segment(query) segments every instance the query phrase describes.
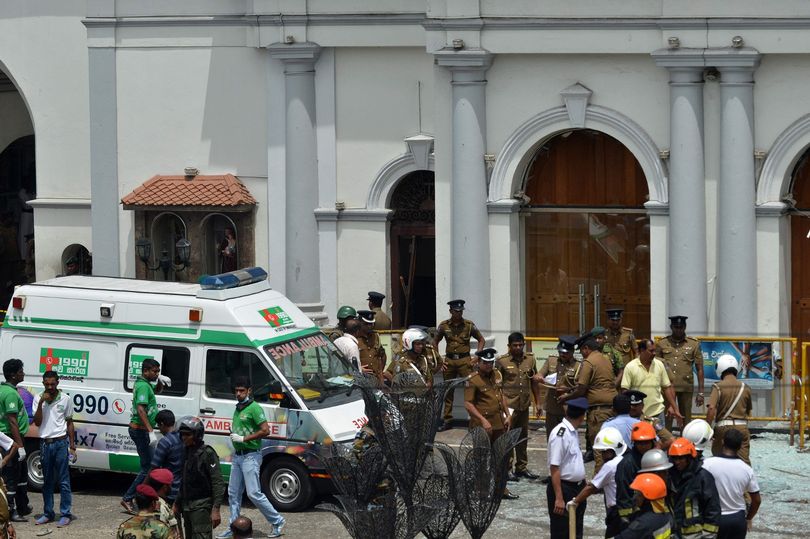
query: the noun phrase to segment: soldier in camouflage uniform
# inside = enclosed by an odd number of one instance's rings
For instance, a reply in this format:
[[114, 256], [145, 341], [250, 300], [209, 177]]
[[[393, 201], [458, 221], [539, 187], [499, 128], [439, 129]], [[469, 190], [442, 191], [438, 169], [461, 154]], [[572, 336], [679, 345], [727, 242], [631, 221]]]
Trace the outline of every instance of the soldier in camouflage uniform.
[[[472, 358], [470, 354], [470, 339], [474, 337], [477, 341], [477, 351], [483, 350], [485, 343], [483, 336], [473, 322], [462, 318], [465, 300], [453, 300], [448, 302], [451, 318], [443, 321], [437, 326], [437, 332], [432, 344], [433, 348], [437, 350], [441, 339], [446, 340], [445, 359], [442, 368], [445, 380], [468, 377], [477, 363], [477, 359]], [[439, 429], [441, 431], [449, 428], [452, 417], [452, 412], [455, 389], [446, 392], [443, 422]]]
[[606, 334], [607, 330], [601, 326], [595, 326], [590, 333], [596, 340], [600, 350], [611, 362], [613, 369], [614, 376], [616, 377], [616, 384], [617, 390], [619, 389], [625, 364], [623, 356], [619, 350], [608, 342]]
[[623, 309], [619, 308], [615, 308], [606, 310], [608, 318], [606, 338], [608, 343], [621, 354], [624, 365], [626, 365], [639, 354], [638, 345], [632, 328], [622, 327], [623, 315]]
[[[0, 539], [16, 539], [16, 532], [10, 518], [11, 517], [9, 507], [7, 500], [7, 491], [4, 481], [0, 477]], [[16, 459], [17, 457], [16, 446], [13, 447], [14, 452], [11, 456]], [[10, 455], [7, 454], [0, 466], [6, 462]]]
[[353, 319], [357, 317], [357, 312], [353, 307], [345, 305], [340, 307], [337, 313], [338, 325], [334, 328], [327, 328], [323, 330], [333, 342], [339, 337], [343, 336], [346, 322], [350, 319]]
[[158, 496], [156, 492], [152, 487], [142, 483], [136, 487], [135, 503], [138, 509], [138, 514], [123, 522], [119, 527], [117, 533], [117, 539], [168, 539], [170, 532], [169, 526], [158, 518], [157, 512]]

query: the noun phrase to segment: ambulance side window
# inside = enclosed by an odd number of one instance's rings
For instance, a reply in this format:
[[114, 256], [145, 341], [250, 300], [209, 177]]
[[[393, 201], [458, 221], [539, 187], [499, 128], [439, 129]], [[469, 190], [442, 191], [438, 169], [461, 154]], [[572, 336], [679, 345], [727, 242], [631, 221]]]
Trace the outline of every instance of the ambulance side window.
[[209, 349], [206, 355], [206, 374], [205, 387], [207, 397], [230, 400], [234, 400], [233, 383], [238, 376], [247, 376], [252, 384], [254, 400], [261, 403], [271, 402], [269, 397], [271, 385], [276, 379], [257, 354], [248, 351]]
[[161, 366], [161, 374], [170, 377], [172, 382], [170, 387], [165, 387], [160, 395], [165, 396], [186, 396], [188, 389], [188, 385], [190, 358], [190, 353], [188, 349], [179, 347], [168, 347], [134, 344], [127, 348], [125, 367], [125, 389], [131, 392], [135, 381], [141, 374], [143, 359], [150, 358], [157, 360]]

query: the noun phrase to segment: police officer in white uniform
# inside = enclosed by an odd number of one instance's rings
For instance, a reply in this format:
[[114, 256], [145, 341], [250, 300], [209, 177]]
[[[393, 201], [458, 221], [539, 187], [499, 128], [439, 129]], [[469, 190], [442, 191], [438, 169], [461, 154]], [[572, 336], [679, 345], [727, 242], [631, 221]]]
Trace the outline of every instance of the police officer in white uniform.
[[[547, 487], [547, 500], [550, 523], [550, 539], [568, 539], [568, 518], [565, 512], [566, 502], [574, 498], [584, 488], [586, 475], [583, 457], [579, 443], [578, 429], [584, 422], [589, 403], [585, 397], [567, 400], [565, 419], [549, 433], [548, 458], [550, 481]], [[584, 502], [576, 507], [576, 539], [581, 539], [583, 534], [583, 519], [587, 504]]]

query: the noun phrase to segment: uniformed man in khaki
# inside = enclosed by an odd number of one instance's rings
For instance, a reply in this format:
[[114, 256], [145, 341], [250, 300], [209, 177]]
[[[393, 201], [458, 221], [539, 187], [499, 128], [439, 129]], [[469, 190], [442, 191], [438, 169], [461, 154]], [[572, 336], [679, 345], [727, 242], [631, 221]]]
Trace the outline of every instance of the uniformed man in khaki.
[[[463, 313], [465, 301], [459, 299], [448, 302], [451, 317], [438, 325], [436, 335], [433, 342], [433, 346], [437, 351], [441, 339], [446, 340], [445, 357], [442, 367], [445, 380], [465, 377], [469, 376], [477, 362], [470, 354], [470, 339], [475, 338], [478, 344], [477, 351], [483, 350], [485, 343], [483, 336], [473, 322], [463, 318]], [[452, 417], [453, 402], [455, 390], [447, 391], [444, 408], [443, 423], [439, 428], [440, 432], [449, 428]]]
[[[497, 351], [493, 348], [486, 348], [476, 353], [480, 360], [478, 371], [472, 374], [467, 381], [465, 389], [465, 407], [470, 417], [469, 425], [470, 429], [480, 426], [484, 428], [493, 443], [510, 428], [511, 417], [502, 386], [503, 382], [501, 374], [495, 367]], [[503, 494], [503, 499], [516, 499], [520, 496], [510, 493], [506, 487]]]
[[503, 382], [503, 390], [507, 404], [511, 411], [511, 428], [520, 428], [522, 441], [514, 448], [514, 476], [518, 478], [537, 479], [539, 476], [528, 470], [528, 456], [527, 452], [528, 438], [529, 413], [535, 387], [541, 382], [541, 378], [536, 369], [536, 362], [533, 353], [525, 353], [525, 339], [523, 333], [515, 332], [508, 335], [508, 342], [509, 352], [498, 357], [495, 364], [495, 368], [501, 375]]
[[[557, 346], [558, 356], [550, 356], [540, 370], [540, 375], [544, 381], [547, 389], [544, 401], [545, 415], [545, 427], [548, 439], [552, 430], [560, 423], [565, 415], [565, 410], [557, 398], [576, 387], [580, 364], [574, 357], [577, 337], [570, 335], [564, 335], [559, 338], [559, 342]], [[549, 385], [553, 385], [554, 389], [548, 388]], [[553, 383], [549, 383], [550, 378]]]
[[384, 348], [382, 347], [379, 336], [374, 330], [375, 318], [375, 312], [367, 310], [361, 310], [357, 312], [358, 317], [361, 322], [361, 331], [357, 337], [361, 366], [370, 368], [375, 375], [382, 381], [384, 368], [387, 362], [387, 356]]
[[606, 309], [608, 319], [607, 324], [606, 341], [616, 350], [621, 354], [624, 366], [626, 365], [639, 354], [637, 342], [632, 328], [622, 327], [623, 315], [623, 309], [619, 308]]
[[[600, 352], [595, 338], [587, 334], [578, 344], [583, 360], [579, 373], [576, 388], [562, 395], [559, 400], [563, 403], [574, 398], [586, 396], [588, 403], [587, 423], [588, 427], [587, 435], [591, 446], [596, 435], [601, 429], [603, 422], [612, 416], [613, 399], [617, 394], [611, 361]], [[600, 452], [594, 452], [595, 474], [600, 470], [603, 463]]]
[[710, 425], [714, 420], [714, 437], [712, 447], [712, 454], [719, 457], [722, 453], [724, 434], [731, 429], [740, 431], [743, 436], [742, 446], [738, 452], [740, 459], [750, 466], [750, 433], [747, 425], [752, 409], [752, 401], [750, 388], [737, 378], [739, 367], [737, 360], [732, 355], [724, 354], [718, 358], [716, 371], [720, 381], [713, 384], [709, 400], [706, 420]]
[[369, 309], [375, 312], [375, 330], [392, 330], [392, 322], [390, 318], [382, 309], [382, 305], [385, 295], [381, 293], [373, 291], [369, 291], [367, 300]]
[[[698, 381], [698, 392], [695, 398], [695, 405], [701, 408], [704, 404], [704, 384], [703, 357], [698, 340], [686, 336], [686, 316], [669, 316], [672, 334], [658, 341], [656, 349], [656, 357], [661, 358], [667, 369], [667, 373], [673, 385], [679, 410], [684, 419], [684, 425], [692, 421], [692, 399], [694, 391], [694, 373], [696, 369]], [[666, 419], [666, 429], [672, 431], [672, 417]]]

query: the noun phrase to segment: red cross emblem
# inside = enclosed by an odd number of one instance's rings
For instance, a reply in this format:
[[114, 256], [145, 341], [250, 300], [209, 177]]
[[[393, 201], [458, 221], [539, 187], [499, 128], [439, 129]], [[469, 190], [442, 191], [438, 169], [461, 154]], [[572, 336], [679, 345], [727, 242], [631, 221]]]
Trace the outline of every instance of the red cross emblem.
[[46, 349], [46, 355], [40, 357], [40, 364], [45, 366], [45, 371], [43, 372], [51, 371], [54, 365], [58, 365], [60, 361], [58, 357], [53, 357], [53, 349]]
[[277, 314], [273, 313], [272, 313], [268, 310], [267, 309], [264, 313], [264, 319], [270, 324], [274, 326], [278, 326], [279, 324], [279, 318]]

